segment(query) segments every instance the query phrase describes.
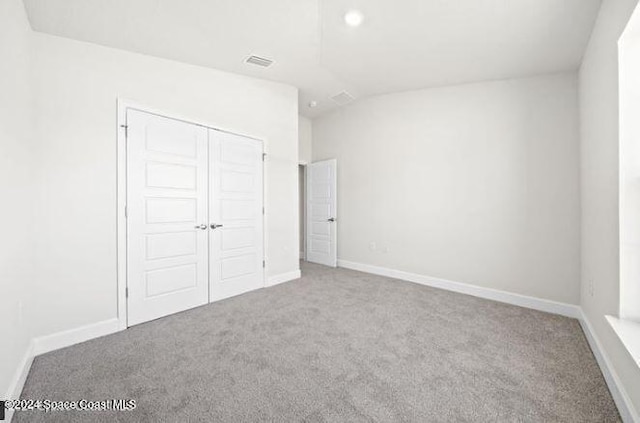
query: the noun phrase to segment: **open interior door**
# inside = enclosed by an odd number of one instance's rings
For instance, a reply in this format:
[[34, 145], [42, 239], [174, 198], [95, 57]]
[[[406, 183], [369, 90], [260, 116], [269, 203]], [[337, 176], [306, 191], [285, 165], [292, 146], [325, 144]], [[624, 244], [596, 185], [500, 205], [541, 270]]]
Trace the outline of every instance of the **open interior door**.
[[312, 163], [308, 168], [307, 187], [307, 261], [334, 267], [337, 267], [337, 223], [336, 219], [337, 203], [337, 163], [335, 159]]

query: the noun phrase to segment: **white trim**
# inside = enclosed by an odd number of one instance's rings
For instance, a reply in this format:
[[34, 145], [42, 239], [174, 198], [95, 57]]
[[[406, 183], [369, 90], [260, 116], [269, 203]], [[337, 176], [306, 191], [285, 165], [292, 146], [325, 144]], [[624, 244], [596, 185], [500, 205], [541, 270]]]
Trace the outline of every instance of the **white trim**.
[[267, 257], [268, 233], [267, 228], [268, 218], [266, 205], [267, 201], [267, 166], [269, 155], [267, 152], [267, 142], [265, 139], [263, 142], [262, 180], [262, 205], [263, 209], [262, 216], [262, 228], [263, 232], [262, 243], [263, 264], [262, 271], [262, 287], [267, 287]]
[[625, 319], [621, 319], [610, 315], [606, 315], [605, 318], [613, 329], [631, 356], [638, 367], [640, 368], [640, 323]]
[[338, 266], [345, 268], [411, 282], [442, 289], [506, 303], [565, 316], [578, 319], [585, 334], [586, 338], [600, 368], [620, 414], [625, 423], [640, 422], [640, 414], [636, 411], [630, 398], [622, 384], [583, 310], [579, 306], [563, 303], [487, 288], [391, 269], [338, 259]]
[[5, 398], [8, 399], [19, 399], [32, 363], [34, 355], [33, 352], [34, 345], [33, 341], [30, 341], [15, 372]]
[[273, 276], [268, 278], [266, 285], [268, 287], [297, 279], [301, 278], [301, 272], [299, 269], [297, 270]]
[[[22, 359], [17, 367], [16, 371], [6, 394], [3, 399], [13, 399], [11, 400], [21, 399], [21, 394], [33, 361], [34, 356], [33, 352], [34, 346], [33, 340], [31, 340], [28, 345]], [[10, 423], [14, 414], [14, 410], [5, 410], [5, 421]]]
[[590, 322], [585, 313], [581, 310], [579, 320], [588, 342], [600, 368], [623, 421], [626, 423], [640, 422], [640, 414], [635, 409], [631, 400], [613, 367], [610, 360], [602, 346]]
[[[302, 166], [303, 170], [303, 199], [298, 198], [298, 203], [302, 202], [303, 215], [298, 217], [302, 224], [302, 238], [301, 243], [303, 248], [300, 252], [299, 260], [306, 260], [306, 253], [307, 247], [306, 243], [307, 233], [307, 191], [308, 189], [306, 184], [308, 176], [308, 165], [306, 161], [299, 161], [298, 168], [298, 177], [299, 175], [299, 167]], [[301, 191], [298, 189], [298, 193]], [[299, 177], [298, 180], [299, 183]]]
[[35, 356], [73, 345], [89, 340], [114, 333], [121, 330], [118, 317], [111, 319], [60, 332], [45, 336], [35, 338], [33, 341], [33, 355]]
[[122, 109], [125, 113], [128, 108], [155, 115], [168, 118], [175, 120], [182, 121], [186, 123], [200, 126], [215, 130], [253, 139], [259, 141], [267, 142], [265, 140], [253, 135], [246, 134], [224, 126], [214, 122], [209, 122], [196, 120], [182, 114], [176, 110], [160, 109], [129, 99], [118, 97], [117, 99], [117, 104], [118, 110]]
[[[119, 322], [117, 318], [113, 318], [108, 320], [60, 332], [45, 336], [33, 338], [29, 343], [21, 361], [18, 366], [4, 399], [20, 399], [26, 380], [31, 368], [33, 361], [36, 356], [76, 344], [120, 331]], [[11, 422], [14, 412], [13, 410], [5, 410], [5, 421]]]
[[117, 313], [119, 329], [123, 330], [128, 327], [127, 317], [127, 301], [126, 297], [127, 277], [127, 224], [125, 211], [127, 198], [127, 172], [126, 129], [121, 125], [126, 125], [126, 111], [133, 103], [129, 102], [125, 100], [117, 99], [117, 161], [116, 165], [117, 193], [116, 213], [117, 217], [116, 228], [117, 253], [116, 257], [117, 275]]
[[403, 271], [354, 262], [338, 259], [338, 266], [345, 268], [402, 280], [469, 295], [515, 305], [546, 312], [574, 318], [579, 318], [581, 314], [579, 306], [570, 304], [532, 297], [484, 287], [411, 273]]

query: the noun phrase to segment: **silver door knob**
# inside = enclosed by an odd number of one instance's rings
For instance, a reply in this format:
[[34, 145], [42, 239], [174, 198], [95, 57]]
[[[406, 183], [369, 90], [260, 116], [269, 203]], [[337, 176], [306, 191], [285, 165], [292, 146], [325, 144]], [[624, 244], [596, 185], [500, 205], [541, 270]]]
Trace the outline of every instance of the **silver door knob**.
[[335, 222], [336, 219], [332, 217], [328, 219], [328, 222]]
[[216, 223], [210, 225], [211, 229], [215, 229], [220, 227], [224, 227], [223, 226], [222, 224], [214, 224]]
[[200, 224], [202, 225], [198, 225], [194, 227], [196, 229], [205, 230], [207, 229], [207, 225], [205, 224]]

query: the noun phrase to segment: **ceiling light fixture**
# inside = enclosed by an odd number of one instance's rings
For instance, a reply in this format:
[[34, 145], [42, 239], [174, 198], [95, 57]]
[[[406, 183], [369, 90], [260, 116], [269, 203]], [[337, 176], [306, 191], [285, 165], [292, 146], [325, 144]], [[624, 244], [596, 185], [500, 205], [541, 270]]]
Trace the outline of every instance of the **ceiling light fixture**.
[[311, 101], [308, 103], [308, 107], [310, 108], [314, 108], [318, 105], [317, 101]]
[[345, 19], [346, 24], [352, 27], [356, 27], [361, 25], [364, 19], [363, 15], [360, 11], [356, 10], [352, 10], [347, 12], [344, 16], [344, 21]]

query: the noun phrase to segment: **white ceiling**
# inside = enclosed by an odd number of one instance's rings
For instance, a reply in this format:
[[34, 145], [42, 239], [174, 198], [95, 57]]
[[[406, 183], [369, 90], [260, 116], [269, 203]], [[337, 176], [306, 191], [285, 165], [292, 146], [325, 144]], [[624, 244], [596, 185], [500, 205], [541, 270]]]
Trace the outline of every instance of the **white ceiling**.
[[[345, 89], [357, 98], [378, 94], [452, 84], [523, 76], [576, 69], [579, 65], [602, 0], [24, 0], [33, 30], [122, 49], [291, 84], [300, 88], [300, 113], [312, 118], [338, 106], [329, 98]], [[366, 21], [358, 28], [347, 27], [342, 17], [349, 9], [362, 10]], [[242, 62], [251, 53], [276, 60], [270, 68], [259, 68]], [[319, 105], [313, 109], [306, 107], [312, 99]]]

